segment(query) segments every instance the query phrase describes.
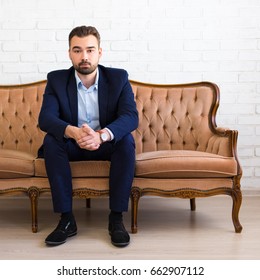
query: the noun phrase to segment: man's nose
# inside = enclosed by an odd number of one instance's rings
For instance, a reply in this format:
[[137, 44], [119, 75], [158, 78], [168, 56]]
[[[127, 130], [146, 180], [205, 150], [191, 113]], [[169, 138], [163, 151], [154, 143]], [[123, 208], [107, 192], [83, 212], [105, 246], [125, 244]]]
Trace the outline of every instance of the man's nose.
[[88, 55], [87, 51], [83, 51], [82, 54], [82, 60], [88, 60]]

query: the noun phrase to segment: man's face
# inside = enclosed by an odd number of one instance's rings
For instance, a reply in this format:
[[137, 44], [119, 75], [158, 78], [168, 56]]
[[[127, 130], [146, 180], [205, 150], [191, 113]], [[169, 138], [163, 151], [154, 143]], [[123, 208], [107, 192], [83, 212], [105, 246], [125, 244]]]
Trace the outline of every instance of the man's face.
[[70, 40], [69, 56], [76, 71], [84, 75], [88, 75], [94, 72], [98, 66], [99, 60], [102, 54], [102, 49], [98, 47], [98, 42], [95, 36], [91, 35], [87, 35], [89, 36], [83, 37], [81, 38], [76, 36], [72, 37], [71, 42]]

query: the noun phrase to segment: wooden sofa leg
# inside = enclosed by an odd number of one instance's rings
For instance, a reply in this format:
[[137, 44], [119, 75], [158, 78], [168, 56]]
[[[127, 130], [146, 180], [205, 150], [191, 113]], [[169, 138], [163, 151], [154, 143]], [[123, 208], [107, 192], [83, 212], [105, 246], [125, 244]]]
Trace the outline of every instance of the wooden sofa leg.
[[32, 224], [32, 232], [35, 233], [38, 231], [38, 217], [37, 212], [38, 208], [38, 204], [39, 190], [35, 187], [31, 187], [30, 189], [29, 187], [28, 194], [30, 199], [31, 205]]
[[137, 233], [138, 229], [137, 225], [137, 221], [138, 205], [141, 194], [139, 188], [135, 187], [133, 187], [131, 191], [131, 227], [132, 233]]
[[86, 198], [86, 208], [91, 208], [91, 199], [90, 198]]
[[232, 214], [232, 218], [236, 233], [241, 233], [241, 232], [243, 228], [239, 221], [239, 211], [241, 206], [242, 200], [242, 194], [240, 190], [241, 189], [236, 189], [238, 190], [233, 190], [231, 194], [233, 201]]
[[195, 211], [196, 209], [196, 203], [195, 198], [191, 198], [190, 201], [190, 207], [191, 211]]

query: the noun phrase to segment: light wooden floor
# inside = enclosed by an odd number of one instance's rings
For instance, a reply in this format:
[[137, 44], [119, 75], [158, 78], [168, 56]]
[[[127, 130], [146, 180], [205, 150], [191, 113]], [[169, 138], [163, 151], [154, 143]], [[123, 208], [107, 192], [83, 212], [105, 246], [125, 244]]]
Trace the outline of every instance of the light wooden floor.
[[[92, 209], [85, 208], [85, 199], [74, 199], [74, 212], [78, 226], [78, 235], [69, 239], [65, 244], [55, 247], [45, 247], [44, 238], [53, 230], [60, 218], [52, 212], [52, 206], [50, 197], [42, 197], [39, 201], [39, 231], [35, 234], [31, 232], [29, 202], [27, 198], [0, 197], [0, 247], [2, 260], [26, 259], [47, 260], [53, 259], [60, 260], [66, 259], [75, 260], [108, 260], [119, 259], [124, 260], [131, 259], [150, 260], [163, 259], [188, 260], [215, 259], [222, 260], [228, 259], [237, 260], [260, 259], [260, 195], [255, 195], [244, 196], [240, 213], [240, 221], [243, 227], [242, 234], [235, 233], [231, 217], [232, 199], [227, 196], [219, 196], [197, 199], [197, 211], [191, 212], [189, 208], [189, 200], [185, 200], [174, 198], [145, 197], [141, 199], [139, 213], [139, 230], [137, 234], [131, 234], [131, 244], [125, 248], [117, 248], [111, 245], [107, 230], [108, 204], [108, 199], [92, 199]], [[130, 232], [130, 211], [124, 218], [126, 227]]]

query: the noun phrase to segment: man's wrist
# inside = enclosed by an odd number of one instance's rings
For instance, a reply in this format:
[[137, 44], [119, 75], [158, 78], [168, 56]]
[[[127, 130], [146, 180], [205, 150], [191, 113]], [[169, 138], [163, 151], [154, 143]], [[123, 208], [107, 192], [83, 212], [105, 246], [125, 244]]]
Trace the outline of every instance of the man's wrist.
[[71, 125], [67, 125], [66, 129], [65, 127], [64, 137], [67, 138], [71, 138], [72, 128], [72, 126]]
[[101, 129], [103, 130], [96, 131], [99, 133], [101, 144], [107, 142], [111, 140], [111, 138], [110, 133], [105, 129]]
[[114, 135], [110, 129], [106, 127], [104, 129], [108, 132], [110, 136], [110, 140], [108, 141], [112, 141], [114, 139]]

